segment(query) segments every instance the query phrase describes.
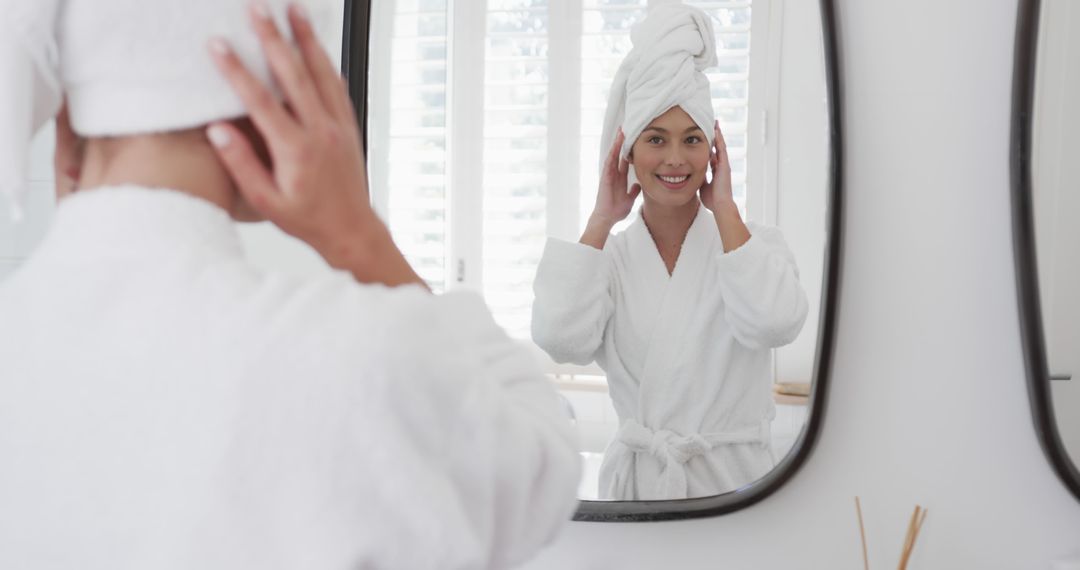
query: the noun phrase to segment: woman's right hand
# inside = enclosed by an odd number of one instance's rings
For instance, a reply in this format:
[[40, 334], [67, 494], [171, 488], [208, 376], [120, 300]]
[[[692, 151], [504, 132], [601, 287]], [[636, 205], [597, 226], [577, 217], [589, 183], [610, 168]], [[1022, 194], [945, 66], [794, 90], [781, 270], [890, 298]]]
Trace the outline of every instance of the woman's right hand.
[[393, 243], [390, 233], [370, 206], [364, 157], [354, 112], [343, 80], [319, 43], [304, 11], [296, 4], [289, 5], [289, 21], [298, 50], [293, 48], [277, 28], [264, 3], [256, 1], [252, 6], [253, 25], [275, 78], [281, 86], [287, 103], [278, 102], [263, 83], [246, 69], [238, 57], [222, 39], [211, 43], [211, 51], [219, 68], [244, 103], [259, 134], [266, 143], [272, 164], [270, 168], [263, 164], [251, 140], [235, 125], [222, 121], [211, 126], [206, 133], [244, 198], [257, 212], [286, 232], [311, 245], [333, 267], [350, 271], [360, 282], [393, 285], [422, 282]]
[[635, 184], [628, 190], [628, 176], [629, 166], [628, 162], [619, 156], [625, 137], [624, 133], [620, 129], [605, 161], [593, 212], [588, 223], [610, 227], [628, 216], [641, 189], [640, 184]]
[[594, 208], [579, 243], [603, 250], [609, 234], [614, 225], [628, 216], [641, 189], [640, 184], [635, 184], [627, 191], [629, 164], [619, 156], [625, 137], [620, 127], [613, 144], [605, 161]]

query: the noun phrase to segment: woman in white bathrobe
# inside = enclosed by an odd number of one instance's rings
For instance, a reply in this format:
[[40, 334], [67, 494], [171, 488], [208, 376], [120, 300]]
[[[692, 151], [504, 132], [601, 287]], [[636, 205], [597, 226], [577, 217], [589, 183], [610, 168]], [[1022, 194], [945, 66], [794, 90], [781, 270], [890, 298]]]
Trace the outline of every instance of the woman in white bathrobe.
[[[59, 120], [58, 177], [78, 178], [78, 189], [60, 202], [44, 242], [0, 290], [0, 568], [311, 569], [397, 568], [468, 569], [514, 567], [552, 539], [576, 506], [579, 460], [571, 427], [530, 352], [504, 335], [475, 293], [431, 295], [409, 267], [369, 205], [357, 124], [343, 83], [299, 9], [288, 14], [296, 45], [284, 38], [268, 15], [285, 20], [283, 1], [255, 7], [250, 24], [242, 0], [0, 0], [0, 195], [19, 185], [22, 157], [32, 134], [67, 96], [73, 133]], [[317, 250], [338, 272], [304, 280], [260, 270], [245, 259], [233, 220], [265, 217]], [[289, 106], [269, 93], [267, 59]], [[85, 156], [73, 151], [74, 133], [87, 138]], [[265, 136], [264, 163], [251, 150]]]
[[[615, 135], [605, 162], [595, 208], [578, 243], [549, 239], [536, 275], [532, 331], [535, 342], [559, 362], [598, 363], [604, 371], [620, 425], [601, 465], [599, 497], [606, 500], [659, 500], [708, 496], [739, 489], [766, 474], [775, 464], [770, 445], [769, 425], [774, 416], [770, 369], [770, 350], [792, 342], [801, 330], [809, 308], [792, 254], [776, 228], [744, 224], [732, 196], [730, 163], [718, 124], [711, 119], [711, 100], [700, 70], [712, 62], [711, 27], [698, 11], [682, 6], [653, 12], [631, 33], [635, 46], [616, 78], [606, 129]], [[643, 198], [641, 214], [625, 231], [610, 237], [612, 226], [628, 216], [639, 193]], [[632, 165], [638, 182], [628, 188], [628, 166]], [[666, 92], [647, 93], [660, 85]], [[634, 133], [627, 141], [622, 130]]]

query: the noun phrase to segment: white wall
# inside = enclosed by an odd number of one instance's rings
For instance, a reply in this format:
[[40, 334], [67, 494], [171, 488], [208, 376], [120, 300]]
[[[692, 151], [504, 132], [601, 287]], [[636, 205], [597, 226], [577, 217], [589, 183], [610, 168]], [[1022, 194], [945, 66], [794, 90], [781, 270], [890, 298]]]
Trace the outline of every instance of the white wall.
[[1080, 8], [1074, 0], [1044, 0], [1036, 97], [1034, 112], [1036, 126], [1033, 137], [1033, 188], [1036, 222], [1037, 259], [1040, 277], [1040, 293], [1050, 372], [1057, 375], [1071, 373], [1074, 380], [1052, 382], [1052, 391], [1058, 428], [1073, 460], [1080, 463], [1080, 190], [1080, 118], [1080, 39], [1073, 33], [1080, 25]]
[[910, 567], [914, 569], [1047, 569], [1052, 559], [1080, 550], [1080, 503], [1059, 484], [1039, 448], [1028, 407], [1013, 278], [1008, 175], [1011, 64], [1016, 5], [1015, 0], [896, 1], [838, 0], [845, 93], [847, 219], [842, 298], [828, 412], [819, 445], [805, 467], [779, 493], [744, 511], [715, 518], [682, 522], [621, 524], [572, 523], [557, 543], [526, 568], [821, 569], [862, 568], [852, 496], [862, 496], [873, 569], [895, 567], [908, 516], [916, 501], [930, 510]]

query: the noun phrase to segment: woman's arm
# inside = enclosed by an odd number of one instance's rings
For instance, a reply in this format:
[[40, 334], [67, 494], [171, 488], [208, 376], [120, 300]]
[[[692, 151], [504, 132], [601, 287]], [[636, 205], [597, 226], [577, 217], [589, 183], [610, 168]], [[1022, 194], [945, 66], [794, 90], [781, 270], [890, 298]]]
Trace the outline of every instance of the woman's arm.
[[720, 293], [724, 302], [725, 319], [732, 328], [733, 334], [740, 343], [751, 348], [775, 348], [793, 342], [803, 327], [808, 311], [807, 298], [799, 280], [799, 274], [794, 257], [777, 228], [755, 228], [755, 234], [740, 249], [719, 255], [718, 264]]
[[243, 101], [260, 135], [264, 138], [273, 162], [269, 171], [258, 158], [250, 140], [236, 127], [225, 122], [210, 125], [207, 134], [243, 196], [259, 213], [286, 232], [311, 245], [332, 267], [349, 271], [359, 282], [389, 285], [418, 284], [426, 286], [409, 265], [370, 205], [365, 162], [353, 109], [344, 83], [317, 39], [310, 23], [296, 4], [289, 8], [289, 22], [299, 51], [285, 40], [268, 14], [256, 6], [252, 11], [252, 21], [274, 76], [283, 89], [286, 101], [280, 103], [243, 65], [224, 40], [216, 39], [209, 45], [216, 64]]
[[714, 126], [714, 151], [710, 162], [713, 172], [712, 181], [704, 184], [701, 190], [702, 203], [713, 213], [722, 241], [724, 253], [719, 260], [721, 294], [724, 301], [725, 317], [738, 341], [751, 348], [779, 347], [792, 342], [801, 330], [808, 311], [806, 296], [800, 284], [794, 257], [776, 228], [762, 229], [759, 235], [753, 235], [742, 219], [732, 194], [731, 169], [724, 138], [717, 122]]
[[532, 338], [556, 362], [571, 362], [577, 364], [587, 364], [593, 361], [603, 341], [604, 332], [612, 314], [614, 305], [611, 294], [611, 266], [607, 254], [591, 246], [549, 238], [542, 256], [534, 283], [535, 298], [532, 310]]

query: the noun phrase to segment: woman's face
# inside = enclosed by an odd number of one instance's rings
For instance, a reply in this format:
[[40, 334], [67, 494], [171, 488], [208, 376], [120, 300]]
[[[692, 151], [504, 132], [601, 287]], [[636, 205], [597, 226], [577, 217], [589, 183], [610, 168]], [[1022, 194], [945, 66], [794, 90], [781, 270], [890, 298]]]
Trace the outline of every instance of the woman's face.
[[636, 140], [631, 149], [630, 158], [646, 199], [661, 205], [676, 207], [685, 205], [696, 198], [698, 191], [704, 183], [710, 156], [710, 147], [704, 132], [681, 107], [676, 106], [654, 119]]

